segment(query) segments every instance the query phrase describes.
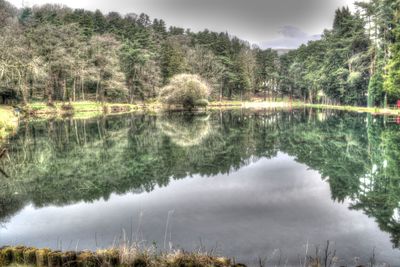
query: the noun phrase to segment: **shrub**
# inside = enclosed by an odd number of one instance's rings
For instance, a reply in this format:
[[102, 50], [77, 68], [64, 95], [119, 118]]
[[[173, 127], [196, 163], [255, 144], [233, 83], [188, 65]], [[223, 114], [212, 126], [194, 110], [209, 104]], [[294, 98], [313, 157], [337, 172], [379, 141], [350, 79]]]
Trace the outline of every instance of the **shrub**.
[[168, 85], [161, 90], [160, 95], [160, 101], [165, 104], [172, 105], [182, 105], [186, 109], [191, 109], [197, 106], [203, 107], [209, 105], [207, 100], [210, 93], [208, 85], [197, 75], [185, 74], [180, 74], [173, 77]]

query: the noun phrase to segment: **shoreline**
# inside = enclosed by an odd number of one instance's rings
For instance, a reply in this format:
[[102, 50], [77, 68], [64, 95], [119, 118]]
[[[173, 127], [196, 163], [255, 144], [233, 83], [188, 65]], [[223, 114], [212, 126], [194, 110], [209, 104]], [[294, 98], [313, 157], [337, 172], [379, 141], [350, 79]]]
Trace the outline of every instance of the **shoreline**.
[[[41, 102], [28, 104], [22, 111], [29, 116], [36, 117], [63, 116], [78, 116], [82, 114], [92, 115], [95, 116], [105, 114], [117, 114], [128, 113], [136, 111], [147, 111], [156, 112], [165, 110], [165, 107], [157, 101], [138, 103], [134, 104], [118, 103], [105, 103], [86, 101], [67, 103], [58, 102], [54, 103], [54, 107], [50, 107], [45, 103]], [[234, 101], [225, 100], [221, 101], [211, 101], [206, 109], [235, 108], [245, 108], [249, 109], [268, 108], [291, 108], [308, 107], [318, 109], [328, 109], [350, 111], [354, 112], [387, 115], [400, 115], [400, 109], [388, 109], [376, 107], [345, 106], [337, 105], [311, 104], [298, 101], [289, 102], [287, 101], [261, 101], [257, 100], [241, 101]], [[173, 107], [168, 110], [182, 110], [178, 107]]]
[[376, 115], [396, 115], [400, 116], [400, 108], [398, 109], [388, 109], [376, 107], [368, 107], [348, 106], [329, 105], [321, 104], [302, 104], [306, 107], [308, 107], [318, 109], [324, 109], [339, 110], [355, 112], [362, 113], [368, 113]]
[[[135, 104], [117, 103], [105, 103], [86, 101], [69, 103], [55, 102], [53, 107], [49, 107], [46, 103], [42, 102], [31, 103], [21, 109], [24, 118], [31, 119], [44, 119], [68, 117], [72, 117], [78, 119], [87, 119], [104, 115], [116, 115], [137, 112], [152, 112], [157, 113], [165, 110], [159, 102], [155, 101]], [[263, 101], [259, 100], [241, 101], [231, 101], [226, 100], [222, 101], [211, 101], [206, 110], [231, 109], [239, 109], [237, 108], [252, 109], [281, 108], [303, 108], [305, 107], [323, 110], [340, 110], [361, 113], [368, 113], [376, 115], [383, 115], [400, 116], [400, 109], [391, 109], [350, 106], [327, 105], [321, 104], [312, 104], [295, 101], [291, 102], [283, 101]], [[19, 119], [11, 106], [0, 105], [0, 143], [5, 140], [11, 135], [17, 131]], [[168, 110], [182, 110], [179, 108], [173, 107]]]

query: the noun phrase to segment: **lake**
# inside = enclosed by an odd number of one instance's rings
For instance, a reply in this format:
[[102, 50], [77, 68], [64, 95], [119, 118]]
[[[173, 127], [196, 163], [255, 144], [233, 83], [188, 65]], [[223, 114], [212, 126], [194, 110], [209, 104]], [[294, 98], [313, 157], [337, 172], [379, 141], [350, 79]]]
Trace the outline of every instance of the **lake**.
[[400, 127], [393, 118], [337, 111], [321, 111], [309, 109], [281, 110], [240, 110], [216, 111], [194, 114], [176, 112], [156, 115], [131, 114], [85, 119], [36, 120], [21, 123], [18, 134], [10, 140], [8, 157], [1, 159], [0, 222], [0, 245], [22, 245], [68, 250], [106, 248], [130, 241], [146, 245], [154, 245], [161, 250], [178, 249], [211, 251], [253, 265], [261, 258], [272, 264], [298, 265], [305, 255], [315, 255], [317, 246], [322, 254], [328, 240], [338, 259], [337, 265], [367, 263], [374, 254], [377, 261], [400, 267]]

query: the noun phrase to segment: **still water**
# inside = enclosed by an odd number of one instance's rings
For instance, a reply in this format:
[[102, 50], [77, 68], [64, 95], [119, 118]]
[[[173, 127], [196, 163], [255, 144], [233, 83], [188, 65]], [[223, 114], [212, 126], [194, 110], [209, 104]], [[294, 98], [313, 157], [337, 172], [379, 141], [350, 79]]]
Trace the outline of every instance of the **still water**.
[[387, 117], [332, 111], [300, 110], [288, 111], [260, 110], [217, 111], [201, 114], [176, 113], [157, 115], [132, 114], [91, 119], [34, 121], [22, 124], [17, 135], [10, 140], [8, 157], [3, 158], [0, 163], [3, 172], [0, 176], [0, 245], [24, 245], [67, 250], [107, 248], [128, 240], [156, 246], [161, 250], [177, 249], [194, 250], [203, 249], [234, 258], [241, 262], [255, 264], [259, 257], [271, 264], [298, 265], [305, 254], [314, 255], [317, 247], [323, 250], [327, 241], [331, 240], [331, 249], [336, 251], [338, 265], [367, 263], [374, 253], [377, 261], [400, 267], [400, 126]]

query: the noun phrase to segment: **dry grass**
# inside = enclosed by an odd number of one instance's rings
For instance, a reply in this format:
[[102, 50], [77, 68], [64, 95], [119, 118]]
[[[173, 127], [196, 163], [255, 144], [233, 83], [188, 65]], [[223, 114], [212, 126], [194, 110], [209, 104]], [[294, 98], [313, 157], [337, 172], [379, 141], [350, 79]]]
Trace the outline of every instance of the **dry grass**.
[[8, 135], [16, 130], [18, 125], [18, 119], [15, 115], [12, 107], [6, 106], [0, 106], [0, 140], [6, 138]]
[[179, 250], [167, 253], [159, 253], [154, 247], [146, 248], [136, 245], [122, 246], [118, 249], [100, 250], [96, 252], [87, 251], [77, 252], [72, 251], [68, 252], [52, 251], [45, 249], [28, 248], [20, 246], [16, 247], [4, 247], [0, 249], [0, 266], [26, 267], [35, 266], [77, 266], [94, 267], [107, 266], [111, 267], [116, 266], [158, 267], [223, 267], [244, 266], [233, 264], [231, 260], [206, 253], [186, 253]]

